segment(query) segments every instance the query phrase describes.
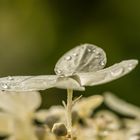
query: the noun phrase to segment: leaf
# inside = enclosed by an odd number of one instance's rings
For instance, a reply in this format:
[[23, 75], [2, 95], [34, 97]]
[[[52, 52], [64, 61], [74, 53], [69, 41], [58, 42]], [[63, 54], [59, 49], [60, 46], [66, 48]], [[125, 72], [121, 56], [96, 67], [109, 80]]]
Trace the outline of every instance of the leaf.
[[75, 90], [84, 91], [85, 89], [85, 87], [83, 87], [78, 83], [79, 82], [74, 79], [70, 77], [61, 77], [57, 79], [57, 83], [56, 83], [55, 87], [63, 89], [71, 89]]
[[108, 92], [104, 94], [105, 100], [105, 104], [113, 110], [122, 114], [125, 115], [133, 117], [140, 118], [140, 108], [136, 106], [126, 102], [127, 101], [124, 101], [120, 99], [114, 95], [110, 93], [109, 94]]
[[96, 72], [79, 73], [77, 74], [79, 77], [81, 84], [81, 86], [90, 86], [103, 84], [114, 80], [119, 78], [127, 74], [135, 68], [138, 63], [138, 61], [136, 60], [126, 60], [124, 61], [123, 61], [117, 64], [111, 66], [102, 70], [100, 70]]
[[78, 46], [74, 48], [66, 53], [60, 58], [56, 64], [55, 69], [56, 74], [59, 75], [70, 76], [76, 74], [74, 73], [83, 72], [90, 72], [97, 71], [103, 68], [105, 68], [104, 67], [106, 63], [106, 55], [104, 51], [100, 48], [94, 45], [90, 44], [85, 44]]
[[12, 76], [8, 77], [0, 78], [0, 90], [11, 91], [29, 91], [44, 90], [48, 88], [53, 88], [56, 83], [57, 76], [55, 75], [43, 75], [41, 76]]
[[22, 91], [34, 91], [43, 90], [54, 87], [59, 88], [65, 89], [70, 88], [76, 90], [85, 90], [83, 86], [82, 88], [81, 85], [77, 82], [77, 78], [76, 80], [70, 77], [61, 77], [54, 75], [42, 75], [40, 76], [12, 76], [9, 80], [9, 77], [0, 78], [0, 90], [9, 91], [17, 91], [15, 92]]

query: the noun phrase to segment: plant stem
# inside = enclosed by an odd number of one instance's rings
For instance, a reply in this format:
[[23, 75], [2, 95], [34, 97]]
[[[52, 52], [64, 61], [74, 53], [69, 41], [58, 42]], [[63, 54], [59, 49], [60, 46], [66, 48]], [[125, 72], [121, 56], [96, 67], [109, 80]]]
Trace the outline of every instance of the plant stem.
[[73, 99], [72, 101], [73, 95], [73, 90], [71, 89], [67, 89], [67, 110], [66, 114], [67, 120], [67, 126], [68, 132], [71, 136], [72, 138], [72, 113]]

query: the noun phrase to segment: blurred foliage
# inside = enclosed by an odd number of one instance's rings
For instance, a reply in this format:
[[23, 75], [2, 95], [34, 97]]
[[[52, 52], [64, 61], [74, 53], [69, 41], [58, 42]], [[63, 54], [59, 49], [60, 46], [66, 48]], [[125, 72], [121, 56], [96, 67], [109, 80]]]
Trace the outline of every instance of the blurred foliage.
[[[92, 43], [98, 45], [106, 51], [108, 58], [108, 66], [125, 59], [134, 58], [140, 59], [140, 1], [138, 0], [116, 0], [118, 1], [110, 0], [60, 0], [0, 0], [0, 73], [1, 77], [9, 75], [30, 75], [53, 74], [53, 69], [56, 62], [63, 53], [76, 46], [82, 43]], [[105, 91], [111, 91], [113, 92], [122, 98], [130, 102], [140, 106], [140, 91], [139, 84], [140, 80], [138, 71], [140, 70], [140, 65], [132, 73], [118, 80], [111, 83], [99, 86], [87, 88], [86, 92], [82, 92], [86, 96], [93, 94], [100, 94]], [[61, 99], [65, 99], [66, 94], [64, 90], [54, 89], [49, 89], [42, 93], [44, 101], [43, 106], [49, 106], [53, 104], [61, 103]], [[78, 91], [77, 96], [82, 93]]]

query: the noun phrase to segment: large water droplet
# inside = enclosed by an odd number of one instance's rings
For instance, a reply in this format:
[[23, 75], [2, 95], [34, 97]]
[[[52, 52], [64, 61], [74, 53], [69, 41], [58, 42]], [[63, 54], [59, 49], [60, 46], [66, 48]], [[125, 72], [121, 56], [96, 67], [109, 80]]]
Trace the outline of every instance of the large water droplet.
[[111, 75], [114, 77], [118, 76], [122, 74], [124, 70], [123, 68], [117, 68], [119, 69], [115, 69], [111, 71]]
[[67, 56], [65, 59], [68, 61], [72, 59], [72, 57], [71, 56]]

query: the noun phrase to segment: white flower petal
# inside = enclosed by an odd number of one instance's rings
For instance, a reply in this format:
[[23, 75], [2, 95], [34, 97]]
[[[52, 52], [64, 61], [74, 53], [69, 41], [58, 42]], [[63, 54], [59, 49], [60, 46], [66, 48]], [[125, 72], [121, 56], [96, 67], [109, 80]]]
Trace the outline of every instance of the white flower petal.
[[9, 115], [5, 113], [0, 112], [0, 136], [8, 135], [12, 134], [12, 133], [14, 130], [14, 124], [12, 119], [11, 119], [10, 115]]
[[0, 78], [0, 90], [11, 91], [32, 91], [43, 90], [54, 87], [55, 83], [56, 85], [56, 80], [58, 76], [54, 75], [43, 75], [39, 76], [12, 76], [8, 77]]
[[138, 63], [138, 61], [136, 60], [126, 60], [124, 61], [123, 61], [119, 63], [102, 70], [96, 72], [80, 73], [76, 74], [78, 75], [81, 82], [81, 85], [84, 86], [90, 86], [97, 85], [101, 84], [106, 83], [119, 78], [127, 74], [135, 68]]
[[99, 95], [93, 95], [95, 96], [86, 97], [88, 98], [83, 98], [77, 102], [73, 108], [74, 111], [79, 112], [77, 113], [81, 116], [80, 117], [84, 118], [88, 117], [92, 114], [93, 110], [97, 108], [103, 101], [103, 97]]
[[105, 93], [105, 102], [108, 106], [109, 107], [113, 110], [114, 110], [124, 115], [127, 115], [133, 117], [140, 118], [140, 108], [136, 106], [126, 102], [120, 99], [114, 95], [110, 93]]
[[70, 89], [84, 91], [85, 89], [85, 88], [81, 86], [78, 82], [78, 81], [75, 80], [75, 79], [68, 77], [61, 77], [57, 79], [57, 83], [56, 83], [55, 87], [65, 89]]
[[0, 95], [0, 107], [3, 111], [13, 114], [19, 115], [26, 114], [28, 112], [32, 112], [37, 108], [38, 108], [41, 103], [41, 99], [39, 93], [37, 92], [2, 92], [1, 90]]
[[108, 110], [101, 110], [97, 112], [94, 117], [95, 117], [96, 123], [96, 124], [103, 129], [114, 131], [115, 130], [119, 130], [122, 124], [121, 123], [120, 119], [117, 115], [112, 112]]
[[73, 49], [69, 51], [60, 58], [57, 63], [55, 67], [55, 71], [57, 75], [61, 75], [70, 76], [74, 74], [74, 73], [81, 72], [90, 72], [97, 71], [101, 69], [105, 66], [106, 62], [106, 55], [104, 51], [100, 48], [94, 45], [90, 44], [85, 44], [78, 46]]

